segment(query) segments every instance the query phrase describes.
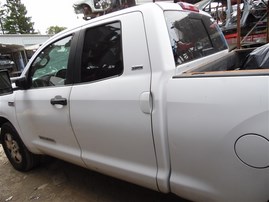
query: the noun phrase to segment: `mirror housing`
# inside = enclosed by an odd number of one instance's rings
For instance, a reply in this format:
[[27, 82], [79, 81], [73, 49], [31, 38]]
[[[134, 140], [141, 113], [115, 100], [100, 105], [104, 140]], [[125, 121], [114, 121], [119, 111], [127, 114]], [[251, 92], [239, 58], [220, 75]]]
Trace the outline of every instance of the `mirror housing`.
[[13, 92], [12, 86], [9, 74], [7, 70], [2, 70], [4, 71], [0, 71], [0, 96], [8, 94], [12, 94]]
[[15, 83], [18, 89], [20, 89], [24, 90], [28, 89], [28, 85], [26, 77], [18, 77], [20, 78], [16, 78]]

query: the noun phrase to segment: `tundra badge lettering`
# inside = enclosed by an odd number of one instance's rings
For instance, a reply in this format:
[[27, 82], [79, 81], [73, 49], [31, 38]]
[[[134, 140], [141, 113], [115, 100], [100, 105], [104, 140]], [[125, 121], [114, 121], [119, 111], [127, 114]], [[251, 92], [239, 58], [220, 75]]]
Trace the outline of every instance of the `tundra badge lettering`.
[[132, 69], [132, 71], [141, 70], [143, 69], [143, 66], [134, 66], [130, 69]]

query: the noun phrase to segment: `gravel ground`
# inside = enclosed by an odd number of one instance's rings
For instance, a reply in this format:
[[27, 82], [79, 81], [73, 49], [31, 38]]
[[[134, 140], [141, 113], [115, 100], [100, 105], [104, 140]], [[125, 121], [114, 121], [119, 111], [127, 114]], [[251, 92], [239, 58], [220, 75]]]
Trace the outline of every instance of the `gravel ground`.
[[14, 202], [35, 201], [40, 202], [47, 201], [60, 202], [62, 201], [67, 202], [71, 201], [88, 202], [186, 202], [188, 201], [171, 194], [163, 194], [128, 183], [103, 175], [88, 170], [56, 159], [49, 159], [38, 168], [26, 173], [19, 172], [13, 169], [5, 155], [1, 145], [0, 146], [0, 202], [4, 202], [9, 201]]

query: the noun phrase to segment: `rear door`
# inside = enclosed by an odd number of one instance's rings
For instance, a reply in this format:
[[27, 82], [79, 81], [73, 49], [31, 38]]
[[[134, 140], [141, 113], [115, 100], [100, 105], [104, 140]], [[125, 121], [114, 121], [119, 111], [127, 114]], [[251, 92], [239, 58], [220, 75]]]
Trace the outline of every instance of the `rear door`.
[[142, 13], [136, 12], [104, 21], [101, 26], [96, 26], [86, 27], [81, 60], [81, 75], [78, 84], [73, 87], [70, 100], [70, 107], [71, 119], [74, 131], [82, 149], [82, 157], [89, 168], [129, 181], [149, 187], [156, 187], [156, 175], [157, 169], [152, 136], [151, 119], [150, 94], [150, 84], [151, 72], [143, 23]]

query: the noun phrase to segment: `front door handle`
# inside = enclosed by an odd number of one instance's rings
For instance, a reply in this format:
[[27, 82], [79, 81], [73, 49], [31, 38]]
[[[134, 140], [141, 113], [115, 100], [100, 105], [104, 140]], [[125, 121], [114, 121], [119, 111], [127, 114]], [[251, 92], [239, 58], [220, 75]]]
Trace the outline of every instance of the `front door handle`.
[[50, 100], [50, 103], [53, 105], [64, 105], [62, 106], [67, 105], [67, 99], [62, 97], [58, 95], [56, 96]]

